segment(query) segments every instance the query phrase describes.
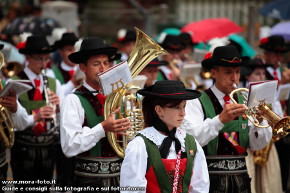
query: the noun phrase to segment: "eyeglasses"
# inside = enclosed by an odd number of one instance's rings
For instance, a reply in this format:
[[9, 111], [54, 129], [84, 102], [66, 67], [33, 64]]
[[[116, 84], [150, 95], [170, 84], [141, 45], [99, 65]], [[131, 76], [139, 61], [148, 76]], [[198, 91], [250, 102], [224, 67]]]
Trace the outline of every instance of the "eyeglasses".
[[36, 61], [34, 62], [41, 63], [47, 63], [52, 59], [49, 57], [45, 57], [31, 56], [32, 59]]

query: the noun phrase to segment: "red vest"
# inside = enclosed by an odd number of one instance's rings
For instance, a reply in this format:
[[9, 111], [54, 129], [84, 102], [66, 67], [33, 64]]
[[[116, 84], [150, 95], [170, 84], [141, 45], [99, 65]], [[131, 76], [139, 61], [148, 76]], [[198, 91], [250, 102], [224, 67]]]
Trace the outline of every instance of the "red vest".
[[[160, 189], [156, 176], [154, 172], [153, 166], [151, 166], [147, 172], [145, 176], [147, 181], [147, 185], [146, 190], [147, 193], [159, 193], [161, 192]], [[173, 186], [174, 176], [175, 173], [176, 159], [162, 159], [162, 161], [163, 163], [168, 176], [169, 176], [169, 180], [172, 187]], [[180, 160], [180, 166], [179, 175], [177, 192], [182, 192], [183, 180], [185, 172], [187, 162], [187, 158], [184, 158]]]

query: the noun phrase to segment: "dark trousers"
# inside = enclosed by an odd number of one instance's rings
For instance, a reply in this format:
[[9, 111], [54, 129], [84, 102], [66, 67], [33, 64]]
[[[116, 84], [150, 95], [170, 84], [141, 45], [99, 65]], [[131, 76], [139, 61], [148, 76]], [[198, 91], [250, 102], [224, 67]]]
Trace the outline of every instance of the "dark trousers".
[[6, 181], [7, 179], [7, 173], [8, 167], [8, 163], [4, 164], [1, 168], [0, 166], [0, 183], [1, 181], [0, 186], [0, 193], [4, 193], [3, 189], [2, 188], [6, 186], [2, 183], [2, 181]]
[[34, 181], [34, 184], [19, 184], [15, 186], [18, 187], [31, 188], [29, 192], [49, 192], [49, 189], [54, 182], [52, 181], [53, 177], [54, 161], [55, 153], [54, 146], [52, 145], [41, 147], [33, 147], [20, 144], [16, 142], [11, 150], [11, 166], [14, 180], [21, 181]]
[[56, 168], [56, 185], [64, 189], [65, 186], [73, 186], [74, 172], [74, 157], [70, 158], [67, 158], [64, 154], [63, 152], [60, 144], [55, 144], [56, 156], [56, 162], [55, 160]]
[[242, 173], [244, 174], [238, 174], [234, 175], [234, 174], [229, 175], [219, 174], [211, 174], [209, 175], [210, 179], [210, 193], [251, 193], [251, 188], [250, 183], [251, 179], [250, 179], [248, 174], [246, 173]]

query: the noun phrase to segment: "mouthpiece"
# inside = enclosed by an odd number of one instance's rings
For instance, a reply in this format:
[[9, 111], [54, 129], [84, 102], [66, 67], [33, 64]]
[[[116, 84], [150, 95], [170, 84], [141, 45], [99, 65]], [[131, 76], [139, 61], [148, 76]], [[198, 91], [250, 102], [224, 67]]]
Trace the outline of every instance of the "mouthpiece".
[[234, 82], [233, 86], [236, 90], [238, 88], [236, 84]]

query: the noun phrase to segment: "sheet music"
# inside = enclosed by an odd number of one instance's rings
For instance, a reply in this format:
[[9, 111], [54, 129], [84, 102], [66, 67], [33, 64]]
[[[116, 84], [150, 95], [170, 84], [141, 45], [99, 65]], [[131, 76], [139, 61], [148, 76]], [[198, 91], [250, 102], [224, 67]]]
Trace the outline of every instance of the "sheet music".
[[28, 90], [32, 89], [32, 86], [27, 84], [27, 83], [31, 83], [31, 81], [29, 80], [10, 80], [6, 85], [0, 92], [0, 97], [5, 96], [7, 96], [9, 94], [9, 90], [12, 89], [15, 91], [17, 96], [18, 96], [23, 93], [28, 91]]
[[103, 93], [106, 96], [112, 93], [112, 92], [116, 92], [120, 89], [124, 87], [130, 82], [132, 81], [132, 77], [131, 74], [127, 61], [123, 61], [125, 62], [122, 62], [117, 65], [110, 68], [104, 72], [99, 74], [99, 78]]
[[147, 76], [143, 75], [137, 75], [137, 76], [133, 78], [133, 80], [128, 84], [129, 88], [131, 86], [138, 86], [140, 88], [144, 88], [145, 84], [147, 80]]
[[248, 108], [251, 108], [259, 105], [260, 101], [264, 100], [266, 104], [271, 104], [275, 101], [276, 97], [278, 81], [276, 80], [271, 80], [273, 81], [268, 81], [250, 82], [249, 85], [249, 92], [247, 104]]
[[198, 77], [200, 73], [201, 69], [201, 64], [184, 64], [181, 70], [180, 76], [181, 78], [192, 77]]
[[277, 93], [277, 100], [279, 101], [288, 100], [290, 92], [290, 85], [289, 83], [287, 84], [283, 84], [279, 85]]

